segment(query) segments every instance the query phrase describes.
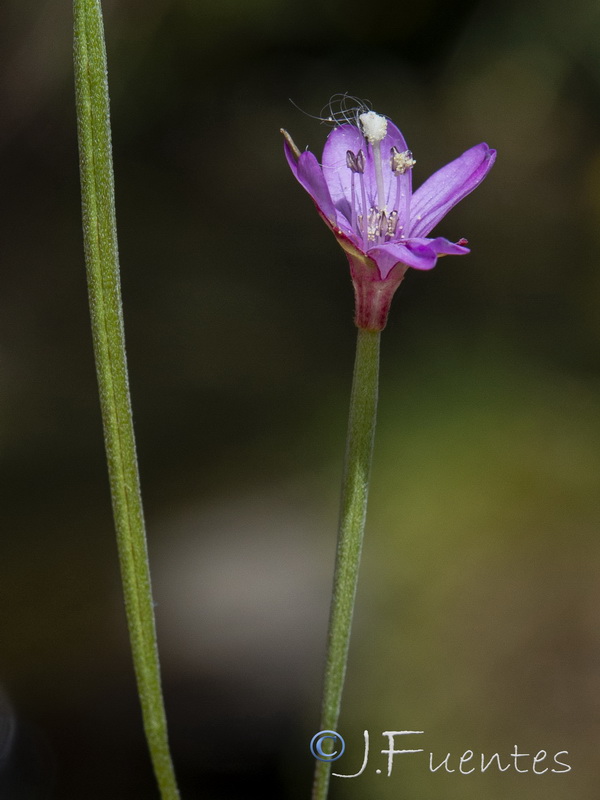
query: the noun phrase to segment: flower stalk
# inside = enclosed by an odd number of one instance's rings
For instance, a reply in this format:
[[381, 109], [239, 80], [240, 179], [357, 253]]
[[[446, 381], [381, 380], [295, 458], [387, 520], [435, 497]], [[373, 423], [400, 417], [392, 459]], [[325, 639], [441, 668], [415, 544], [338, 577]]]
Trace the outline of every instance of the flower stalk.
[[[336, 730], [339, 716], [343, 689], [366, 516], [369, 480], [375, 432], [378, 390], [380, 331], [359, 328], [352, 386], [346, 450], [342, 486], [336, 563], [329, 626], [321, 722], [321, 730]], [[326, 800], [331, 768], [331, 762], [316, 761], [312, 800]]]
[[74, 0], [74, 64], [81, 181], [84, 245], [93, 341], [113, 510], [129, 634], [145, 732], [156, 777], [163, 800], [176, 800], [179, 796], [168, 744], [166, 719], [162, 694], [146, 539], [129, 393], [119, 272], [106, 58], [101, 6], [99, 0]]
[[[369, 476], [373, 446], [377, 404], [380, 332], [385, 328], [391, 302], [408, 269], [430, 270], [441, 256], [469, 254], [465, 238], [454, 243], [443, 237], [429, 235], [450, 209], [473, 191], [485, 178], [495, 162], [496, 152], [483, 143], [471, 148], [432, 175], [413, 193], [411, 172], [416, 163], [400, 130], [386, 117], [369, 109], [364, 103], [349, 109], [346, 102], [356, 100], [344, 94], [339, 96], [340, 108], [325, 120], [335, 125], [327, 138], [320, 163], [309, 150], [301, 151], [283, 129], [285, 155], [293, 175], [310, 195], [319, 214], [347, 255], [355, 298], [355, 319], [358, 335], [342, 493], [337, 555], [328, 638], [324, 694], [321, 722], [322, 731], [336, 731], [340, 710], [366, 513]], [[312, 800], [326, 800], [332, 762], [317, 760]]]

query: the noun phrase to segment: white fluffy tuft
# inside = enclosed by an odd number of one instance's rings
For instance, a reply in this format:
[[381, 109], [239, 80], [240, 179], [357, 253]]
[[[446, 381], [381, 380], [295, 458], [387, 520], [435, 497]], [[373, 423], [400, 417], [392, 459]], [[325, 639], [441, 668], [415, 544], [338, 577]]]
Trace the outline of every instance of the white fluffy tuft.
[[387, 132], [387, 120], [384, 116], [380, 115], [373, 111], [369, 111], [360, 115], [359, 119], [365, 137], [371, 145], [382, 141]]

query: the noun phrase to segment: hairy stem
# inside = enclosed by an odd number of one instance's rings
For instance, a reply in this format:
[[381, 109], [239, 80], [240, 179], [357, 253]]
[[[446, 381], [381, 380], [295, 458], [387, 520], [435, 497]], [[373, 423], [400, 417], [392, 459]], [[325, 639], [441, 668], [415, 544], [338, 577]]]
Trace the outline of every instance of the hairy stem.
[[[329, 627], [321, 723], [321, 730], [336, 730], [339, 716], [344, 682], [366, 515], [370, 469], [372, 457], [377, 408], [380, 332], [359, 328], [352, 388], [341, 501], [336, 564]], [[313, 800], [326, 800], [331, 768], [331, 762], [317, 760], [313, 789]]]
[[92, 332], [113, 508], [127, 619], [134, 665], [146, 736], [156, 777], [163, 800], [176, 800], [179, 796], [168, 745], [166, 719], [162, 695], [151, 586], [128, 382], [119, 273], [106, 58], [101, 6], [99, 0], [74, 0], [74, 61], [82, 198], [83, 230]]

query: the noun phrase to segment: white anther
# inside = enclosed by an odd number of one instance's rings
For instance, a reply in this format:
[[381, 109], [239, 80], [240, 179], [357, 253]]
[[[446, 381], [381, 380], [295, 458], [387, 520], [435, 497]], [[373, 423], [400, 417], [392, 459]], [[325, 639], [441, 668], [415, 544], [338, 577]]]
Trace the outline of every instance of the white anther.
[[412, 152], [409, 150], [402, 152], [398, 152], [396, 148], [392, 148], [391, 163], [392, 170], [395, 175], [405, 174], [408, 170], [413, 168], [416, 163], [412, 156]]
[[378, 114], [373, 111], [363, 113], [359, 116], [359, 120], [363, 129], [363, 133], [368, 142], [373, 145], [373, 144], [381, 142], [386, 135], [387, 131], [387, 119], [383, 116]]

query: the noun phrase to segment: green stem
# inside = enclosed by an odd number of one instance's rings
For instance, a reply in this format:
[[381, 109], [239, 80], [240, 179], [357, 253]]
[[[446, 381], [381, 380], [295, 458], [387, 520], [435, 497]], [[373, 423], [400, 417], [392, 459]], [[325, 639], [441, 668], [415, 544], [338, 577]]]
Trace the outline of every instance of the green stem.
[[93, 340], [113, 508], [127, 619], [134, 665], [146, 736], [162, 800], [175, 800], [179, 797], [168, 744], [166, 720], [162, 694], [147, 549], [128, 384], [119, 272], [106, 59], [101, 6], [99, 0], [74, 0], [74, 52], [76, 100], [80, 159], [84, 244]]
[[[367, 507], [368, 489], [376, 420], [378, 387], [380, 331], [359, 329], [353, 379], [341, 500], [337, 553], [329, 626], [321, 724], [321, 730], [336, 730], [339, 716], [344, 682]], [[326, 800], [331, 768], [331, 762], [317, 761], [313, 789], [313, 800]]]

